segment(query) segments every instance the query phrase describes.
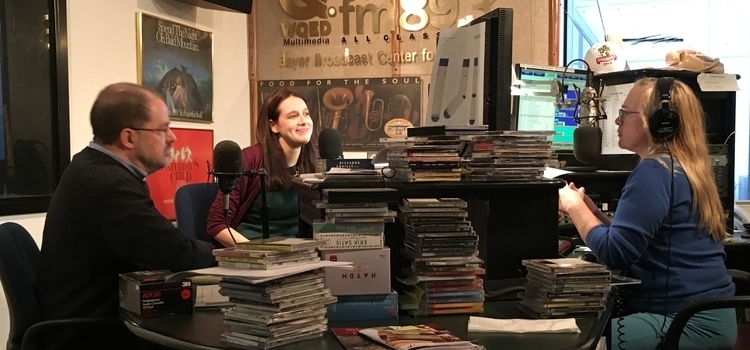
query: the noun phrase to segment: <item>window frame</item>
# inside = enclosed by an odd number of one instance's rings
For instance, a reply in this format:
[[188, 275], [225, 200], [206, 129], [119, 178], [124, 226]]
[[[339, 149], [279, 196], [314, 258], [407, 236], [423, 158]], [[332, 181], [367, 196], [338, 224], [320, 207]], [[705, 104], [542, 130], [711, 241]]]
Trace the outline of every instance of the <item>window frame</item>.
[[[56, 152], [52, 153], [51, 166], [53, 173], [54, 188], [56, 187], [64, 170], [70, 162], [70, 132], [68, 64], [66, 0], [47, 0], [50, 11], [49, 21], [50, 31], [49, 41], [50, 45], [50, 100], [53, 107], [50, 122], [53, 131], [52, 136], [52, 144], [57, 146]], [[43, 213], [47, 211], [52, 195], [33, 195], [4, 198], [0, 198], [0, 216], [39, 213]], [[3, 53], [7, 53], [5, 38], [3, 36], [1, 44]], [[3, 68], [7, 70], [7, 65]]]
[[[584, 47], [590, 47], [601, 40], [596, 40], [596, 36], [574, 6], [575, 0], [563, 0], [563, 14], [564, 18], [563, 23], [563, 31], [561, 40], [562, 54], [563, 59], [562, 66], [574, 59], [584, 57], [588, 48], [584, 49]], [[578, 43], [586, 41], [589, 45], [577, 45], [580, 52], [576, 53], [571, 53], [576, 45], [572, 43], [568, 43], [568, 36], [572, 33], [578, 34]], [[582, 63], [578, 62], [571, 67], [585, 69]], [[573, 32], [571, 25], [577, 31]], [[568, 57], [572, 55], [573, 57]]]

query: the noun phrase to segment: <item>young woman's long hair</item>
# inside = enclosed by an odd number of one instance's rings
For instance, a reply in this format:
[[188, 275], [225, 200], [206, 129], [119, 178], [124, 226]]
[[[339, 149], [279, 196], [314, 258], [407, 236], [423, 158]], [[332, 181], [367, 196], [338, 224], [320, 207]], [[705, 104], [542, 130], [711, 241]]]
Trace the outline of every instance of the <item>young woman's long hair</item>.
[[[674, 136], [663, 142], [653, 140], [649, 148], [649, 157], [655, 157], [660, 154], [671, 153], [685, 173], [692, 189], [693, 201], [693, 212], [700, 215], [700, 225], [708, 231], [711, 237], [717, 240], [722, 240], [727, 234], [722, 205], [719, 196], [708, 154], [703, 108], [699, 100], [689, 87], [679, 80], [675, 80], [671, 90], [670, 106], [679, 116], [680, 124]], [[645, 126], [648, 131], [648, 120], [661, 106], [656, 78], [643, 78], [636, 81], [636, 86], [644, 87], [640, 111]]]
[[[273, 133], [271, 129], [271, 125], [270, 121], [277, 122], [280, 116], [279, 105], [289, 97], [297, 97], [308, 103], [300, 93], [287, 88], [283, 88], [274, 91], [266, 97], [260, 111], [256, 126], [256, 134], [257, 142], [261, 144], [263, 150], [264, 162], [264, 167], [268, 175], [267, 187], [274, 189], [290, 188], [291, 182], [291, 177], [288, 172], [288, 166], [286, 162], [286, 158], [279, 142], [280, 135]], [[296, 165], [299, 173], [309, 173], [314, 172], [315, 166], [315, 151], [314, 149], [316, 130], [312, 130], [312, 137], [310, 141], [302, 147]]]

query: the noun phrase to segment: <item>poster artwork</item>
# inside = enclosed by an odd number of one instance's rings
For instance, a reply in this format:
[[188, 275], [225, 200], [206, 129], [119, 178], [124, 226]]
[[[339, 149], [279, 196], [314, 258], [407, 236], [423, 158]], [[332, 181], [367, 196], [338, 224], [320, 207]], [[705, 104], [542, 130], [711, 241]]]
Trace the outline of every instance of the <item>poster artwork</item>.
[[212, 33], [204, 31], [182, 24], [145, 14], [138, 13], [139, 83], [155, 90], [162, 96], [167, 105], [170, 118], [176, 120], [208, 123], [212, 122], [213, 79], [212, 72]]
[[417, 77], [385, 77], [383, 78], [348, 78], [344, 79], [276, 80], [259, 81], [259, 111], [266, 96], [277, 89], [287, 87], [298, 91], [305, 97], [314, 125], [315, 135], [319, 134], [322, 129], [333, 128], [342, 134], [344, 151], [377, 151], [383, 147], [379, 140], [386, 137], [395, 138], [406, 137], [408, 127], [421, 126], [421, 79]]
[[170, 152], [172, 156], [171, 163], [166, 167], [147, 176], [146, 180], [151, 197], [157, 209], [165, 217], [170, 220], [176, 220], [174, 204], [174, 199], [177, 189], [184, 185], [194, 183], [206, 183], [208, 179], [208, 161], [212, 161], [213, 139], [213, 130], [200, 130], [171, 128], [177, 139], [171, 146]]
[[478, 126], [483, 124], [484, 83], [485, 27], [486, 23], [483, 22], [472, 26], [456, 28], [445, 28], [441, 31], [436, 52], [436, 57], [431, 76], [431, 84], [428, 99], [426, 125], [467, 126]]

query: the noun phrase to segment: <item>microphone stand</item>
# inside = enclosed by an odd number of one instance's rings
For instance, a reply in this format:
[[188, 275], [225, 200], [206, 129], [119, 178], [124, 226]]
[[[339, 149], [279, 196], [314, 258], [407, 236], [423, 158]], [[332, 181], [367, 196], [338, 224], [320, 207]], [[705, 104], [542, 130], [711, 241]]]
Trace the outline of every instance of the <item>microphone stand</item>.
[[270, 231], [269, 226], [270, 218], [269, 207], [267, 203], [266, 178], [267, 174], [266, 169], [260, 169], [256, 171], [250, 170], [243, 173], [243, 175], [251, 178], [255, 176], [260, 176], [260, 191], [261, 199], [260, 214], [262, 233], [262, 239], [266, 239], [270, 238]]

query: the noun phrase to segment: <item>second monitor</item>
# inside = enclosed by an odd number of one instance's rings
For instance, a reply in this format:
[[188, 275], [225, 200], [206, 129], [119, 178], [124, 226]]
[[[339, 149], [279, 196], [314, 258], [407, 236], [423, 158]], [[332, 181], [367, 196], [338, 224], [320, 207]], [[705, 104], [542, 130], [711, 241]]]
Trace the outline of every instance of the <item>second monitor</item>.
[[[517, 64], [513, 67], [516, 79], [513, 86], [513, 103], [512, 114], [515, 121], [517, 130], [548, 130], [555, 131], [552, 141], [553, 148], [556, 152], [562, 150], [573, 151], [573, 133], [577, 125], [574, 117], [577, 98], [576, 89], [581, 90], [585, 86], [586, 78], [586, 71], [570, 69], [564, 74], [564, 67]], [[564, 105], [560, 106], [555, 104], [561, 99], [558, 93], [560, 84], [564, 84], [567, 88], [564, 94]]]

